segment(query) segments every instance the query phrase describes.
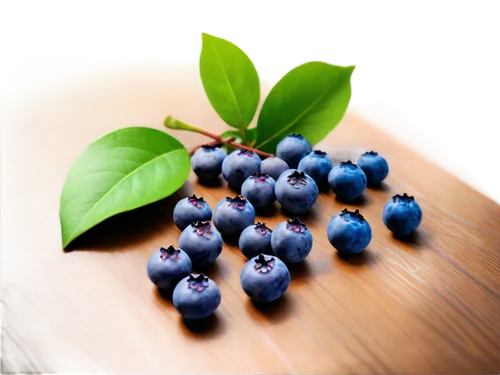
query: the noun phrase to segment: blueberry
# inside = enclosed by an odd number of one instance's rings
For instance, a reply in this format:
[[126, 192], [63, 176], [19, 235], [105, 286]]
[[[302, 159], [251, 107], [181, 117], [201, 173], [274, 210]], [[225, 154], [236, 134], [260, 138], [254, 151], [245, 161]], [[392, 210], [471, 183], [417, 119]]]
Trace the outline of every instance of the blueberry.
[[172, 290], [179, 281], [190, 274], [192, 265], [189, 257], [182, 249], [176, 249], [172, 246], [170, 246], [166, 249], [163, 247], [153, 253], [148, 261], [147, 268], [147, 273], [150, 279], [157, 287], [169, 290]]
[[271, 246], [271, 238], [272, 230], [263, 223], [257, 222], [256, 224], [248, 226], [241, 234], [239, 240], [239, 247], [243, 254], [249, 259], [256, 256], [261, 253], [268, 254], [273, 254]]
[[346, 201], [351, 201], [361, 196], [367, 186], [367, 182], [365, 174], [361, 168], [350, 161], [343, 162], [333, 167], [328, 176], [328, 182], [339, 200]]
[[197, 149], [191, 158], [191, 166], [193, 170], [201, 182], [212, 183], [217, 180], [221, 172], [222, 164], [228, 154], [218, 145], [214, 146], [210, 145], [203, 145], [201, 148]]
[[272, 177], [276, 181], [282, 173], [290, 168], [285, 161], [278, 157], [269, 157], [262, 161], [260, 168], [260, 173], [265, 173]]
[[282, 173], [282, 174], [277, 181], [275, 187], [275, 192], [277, 200], [285, 210], [293, 214], [304, 214], [311, 208], [318, 198], [318, 188], [314, 180], [306, 174], [297, 170], [290, 169]]
[[245, 180], [254, 173], [259, 172], [261, 161], [260, 157], [256, 153], [242, 149], [239, 149], [234, 151], [225, 158], [222, 164], [222, 171], [224, 179], [226, 180], [231, 188], [238, 191]]
[[276, 201], [275, 190], [275, 180], [268, 175], [261, 173], [255, 173], [246, 179], [241, 188], [241, 195], [248, 199], [255, 209], [263, 209], [272, 205]]
[[341, 253], [348, 254], [353, 254], [363, 252], [370, 242], [372, 237], [372, 233], [370, 225], [357, 209], [353, 212], [345, 209], [338, 214], [332, 217], [327, 228], [327, 234], [329, 242]]
[[209, 206], [202, 197], [197, 198], [195, 194], [179, 201], [176, 205], [173, 212], [173, 219], [175, 223], [179, 229], [183, 230], [191, 223], [197, 221], [210, 221], [212, 217], [212, 212]]
[[422, 219], [422, 210], [416, 201], [415, 201], [413, 196], [408, 196], [405, 192], [403, 195], [395, 194], [386, 204], [383, 210], [383, 221], [387, 228], [397, 235], [403, 236], [412, 233], [419, 225]]
[[290, 263], [291, 264], [300, 262], [305, 259], [312, 249], [312, 244], [313, 240], [312, 235], [306, 225], [297, 218], [280, 223], [272, 233], [271, 240], [271, 244], [274, 254], [286, 263]]
[[261, 254], [254, 257], [247, 262], [241, 271], [240, 278], [241, 285], [244, 291], [253, 301], [260, 302], [270, 302], [278, 298], [288, 289], [290, 282], [290, 274], [285, 264], [279, 259], [274, 257]]
[[190, 275], [181, 280], [174, 289], [172, 299], [174, 307], [184, 319], [202, 319], [211, 315], [215, 312], [221, 301], [221, 294], [219, 289], [215, 282], [207, 277], [203, 274], [199, 274], [198, 276]]
[[207, 221], [198, 221], [192, 223], [184, 229], [179, 238], [179, 247], [183, 249], [189, 256], [192, 262], [194, 267], [204, 268], [210, 266], [221, 253], [223, 245], [220, 233]]
[[277, 156], [286, 162], [290, 168], [297, 168], [300, 160], [312, 150], [312, 145], [301, 135], [296, 133], [287, 136], [278, 143], [276, 151]]
[[255, 211], [253, 205], [245, 198], [239, 195], [234, 198], [227, 197], [221, 200], [214, 209], [214, 224], [226, 239], [237, 239], [245, 228], [254, 223], [255, 217]]
[[318, 187], [324, 188], [328, 187], [328, 175], [333, 166], [332, 162], [326, 153], [318, 150], [314, 150], [302, 158], [297, 168], [302, 171], [314, 179]]
[[373, 186], [379, 186], [382, 181], [386, 178], [389, 172], [389, 167], [386, 159], [376, 152], [371, 151], [365, 153], [358, 159], [357, 164], [361, 168], [365, 174], [367, 179], [368, 185]]

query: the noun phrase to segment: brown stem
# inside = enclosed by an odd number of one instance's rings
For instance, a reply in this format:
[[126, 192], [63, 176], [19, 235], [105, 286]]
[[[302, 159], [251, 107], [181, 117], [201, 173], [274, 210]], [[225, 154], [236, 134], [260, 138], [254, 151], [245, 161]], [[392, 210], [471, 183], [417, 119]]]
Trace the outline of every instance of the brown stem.
[[[221, 137], [209, 132], [204, 131], [203, 134], [211, 138], [216, 139], [214, 141], [206, 144], [212, 146], [219, 144], [228, 144], [234, 147], [254, 152], [260, 156], [269, 157], [274, 157], [275, 155], [238, 143], [234, 141], [236, 137], [231, 137], [227, 139], [222, 139]], [[189, 151], [189, 155], [192, 156], [197, 149], [203, 146], [203, 143], [193, 147]]]
[[243, 145], [239, 143], [234, 142], [230, 141], [232, 142], [227, 142], [228, 144], [237, 148], [239, 148], [254, 152], [259, 155], [261, 156], [270, 157], [274, 157], [275, 155], [247, 146]]

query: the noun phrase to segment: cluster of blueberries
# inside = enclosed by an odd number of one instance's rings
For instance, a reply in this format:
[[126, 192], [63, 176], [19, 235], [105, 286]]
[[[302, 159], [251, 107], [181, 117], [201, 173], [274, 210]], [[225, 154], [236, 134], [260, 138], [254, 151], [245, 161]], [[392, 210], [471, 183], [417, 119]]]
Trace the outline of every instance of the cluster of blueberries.
[[[205, 200], [195, 195], [180, 200], [174, 208], [173, 217], [175, 223], [182, 231], [179, 240], [179, 250], [172, 247], [162, 248], [153, 253], [148, 262], [147, 271], [152, 282], [160, 288], [172, 291], [172, 299], [175, 309], [186, 319], [200, 319], [211, 315], [217, 308], [221, 300], [220, 290], [214, 282], [202, 273], [195, 276], [191, 272], [192, 267], [201, 270], [208, 269], [220, 254], [223, 246], [223, 240], [237, 242], [242, 252], [249, 260], [242, 269], [240, 276], [241, 285], [246, 294], [256, 302], [269, 302], [277, 299], [286, 291], [290, 283], [290, 275], [287, 265], [298, 263], [304, 260], [312, 249], [313, 238], [309, 229], [298, 217], [279, 223], [273, 231], [263, 223], [255, 223], [256, 211], [265, 210], [278, 201], [286, 214], [292, 217], [307, 213], [318, 198], [319, 190], [331, 187], [340, 201], [351, 201], [361, 196], [367, 185], [379, 185], [389, 172], [388, 163], [382, 156], [373, 151], [363, 154], [355, 165], [350, 161], [342, 162], [335, 166], [325, 152], [312, 149], [310, 143], [301, 135], [293, 134], [284, 138], [277, 146], [277, 157], [271, 157], [262, 161], [256, 153], [243, 149], [236, 150], [228, 155], [218, 146], [204, 146], [196, 151], [191, 159], [191, 166], [202, 184], [211, 184], [218, 180], [221, 172], [230, 187], [242, 193], [233, 198], [227, 197], [218, 202], [213, 212]], [[345, 209], [331, 218], [327, 228], [328, 241], [342, 254], [362, 253], [371, 241], [372, 233], [370, 225], [358, 210], [352, 211]], [[384, 207], [383, 220], [388, 229], [397, 235], [407, 235], [414, 231], [421, 222], [422, 212], [417, 202], [405, 193], [391, 198]]]

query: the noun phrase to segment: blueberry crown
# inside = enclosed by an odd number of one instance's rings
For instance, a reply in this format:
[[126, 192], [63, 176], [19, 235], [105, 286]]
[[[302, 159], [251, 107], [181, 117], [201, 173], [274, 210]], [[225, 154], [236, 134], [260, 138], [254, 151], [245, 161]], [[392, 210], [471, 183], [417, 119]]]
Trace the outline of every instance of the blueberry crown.
[[269, 175], [265, 173], [260, 173], [256, 172], [252, 174], [251, 178], [256, 182], [264, 182], [270, 177]]
[[366, 220], [362, 214], [361, 215], [358, 209], [357, 209], [354, 211], [350, 211], [346, 208], [345, 208], [341, 211], [340, 216], [340, 217], [344, 218], [345, 221], [351, 221], [351, 219], [356, 218], [358, 222], [359, 221], [364, 221]]
[[193, 289], [199, 292], [203, 291], [204, 289], [209, 287], [209, 279], [202, 273], [197, 276], [196, 277], [191, 274], [189, 276], [187, 280], [188, 284], [189, 284], [189, 288]]
[[220, 143], [216, 144], [205, 144], [201, 146], [204, 150], [210, 151], [214, 151], [216, 149], [221, 147], [223, 145]]
[[226, 201], [229, 203], [229, 207], [236, 208], [236, 209], [243, 210], [245, 207], [247, 201], [246, 198], [240, 195], [237, 195], [237, 196], [233, 198], [229, 197], [226, 197]]
[[307, 230], [307, 226], [297, 217], [295, 217], [295, 218], [287, 220], [286, 229], [298, 233], [303, 233]]
[[237, 155], [240, 155], [249, 157], [253, 157], [254, 152], [250, 150], [243, 149], [239, 149]]
[[163, 260], [169, 259], [174, 260], [179, 258], [180, 250], [176, 249], [171, 245], [166, 249], [163, 247], [160, 248], [160, 254], [161, 252], [160, 258]]
[[287, 178], [288, 183], [298, 189], [302, 186], [308, 185], [307, 184], [307, 177], [303, 171], [300, 171], [296, 170], [290, 174]]
[[267, 233], [272, 233], [272, 230], [265, 225], [267, 224], [263, 223], [257, 222], [254, 227], [255, 231], [263, 235], [269, 234]]
[[312, 153], [316, 155], [322, 156], [326, 155], [326, 152], [324, 152], [319, 150], [315, 150], [310, 153]]
[[393, 202], [400, 202], [409, 203], [412, 201], [414, 201], [414, 197], [412, 196], [408, 196], [407, 193], [402, 194], [404, 195], [397, 194], [392, 197]]
[[275, 264], [275, 259], [272, 257], [267, 258], [262, 254], [260, 254], [256, 260], [255, 258], [255, 263], [254, 268], [257, 272], [262, 273], [266, 273], [270, 272], [273, 268]]
[[303, 139], [304, 137], [299, 133], [292, 133], [288, 135], [290, 136], [288, 137], [294, 137]]
[[188, 197], [188, 202], [192, 204], [194, 206], [198, 208], [202, 208], [205, 202], [202, 196], [198, 198], [196, 195], [193, 194], [192, 196]]
[[378, 155], [378, 153], [372, 150], [372, 151], [365, 152], [363, 155], [363, 156], [366, 155], [374, 156]]
[[355, 169], [359, 167], [350, 160], [346, 160], [348, 161], [341, 161], [339, 164], [340, 167], [351, 169]]
[[193, 232], [208, 239], [212, 238], [212, 230], [211, 225], [209, 221], [196, 221], [190, 224], [194, 228]]

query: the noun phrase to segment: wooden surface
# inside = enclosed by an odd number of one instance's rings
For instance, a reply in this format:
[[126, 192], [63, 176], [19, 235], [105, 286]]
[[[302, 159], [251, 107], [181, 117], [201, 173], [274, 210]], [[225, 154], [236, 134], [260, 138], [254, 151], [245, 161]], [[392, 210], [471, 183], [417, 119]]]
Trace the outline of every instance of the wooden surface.
[[[142, 124], [161, 129], [164, 116], [169, 113], [194, 124], [217, 130], [223, 127], [203, 94], [196, 67], [183, 68], [150, 66], [127, 70], [113, 69], [99, 73], [89, 73], [40, 88], [33, 87], [5, 97], [2, 127], [1, 267], [3, 308], [2, 373], [30, 372], [199, 373], [499, 373], [499, 206], [352, 114], [318, 147], [327, 150], [336, 160], [374, 148], [389, 160], [391, 171], [382, 190], [367, 190], [361, 203], [348, 205], [337, 202], [332, 192], [322, 195], [305, 221], [314, 235], [314, 249], [303, 265], [291, 269], [292, 285], [280, 301], [266, 308], [253, 305], [240, 288], [239, 274], [245, 261], [237, 247], [226, 245], [210, 276], [220, 285], [223, 301], [214, 317], [201, 325], [185, 325], [167, 298], [162, 297], [148, 279], [144, 268], [151, 253], [159, 247], [177, 243], [180, 231], [171, 222], [172, 208], [178, 199], [192, 193], [204, 196], [211, 206], [230, 193], [226, 187], [202, 188], [192, 177], [174, 197], [110, 220], [84, 235], [69, 252], [62, 252], [58, 216], [60, 192], [70, 165], [89, 142], [111, 130], [128, 125]], [[326, 227], [329, 218], [345, 207], [359, 209], [373, 227], [373, 240], [364, 254], [343, 261], [327, 242]], [[414, 196], [423, 209], [423, 222], [414, 236], [406, 242], [395, 239], [381, 222], [382, 207], [393, 194], [406, 192]], [[190, 145], [204, 142], [202, 138], [177, 131], [176, 136]], [[257, 217], [272, 227], [286, 218], [278, 210], [273, 217]]]

